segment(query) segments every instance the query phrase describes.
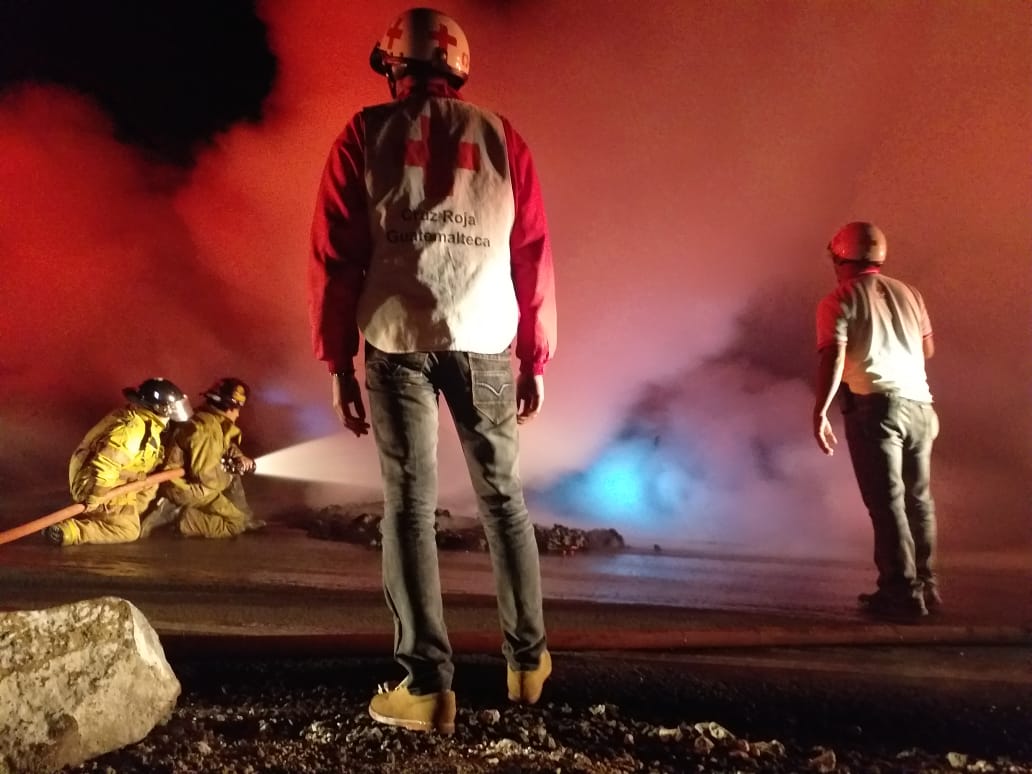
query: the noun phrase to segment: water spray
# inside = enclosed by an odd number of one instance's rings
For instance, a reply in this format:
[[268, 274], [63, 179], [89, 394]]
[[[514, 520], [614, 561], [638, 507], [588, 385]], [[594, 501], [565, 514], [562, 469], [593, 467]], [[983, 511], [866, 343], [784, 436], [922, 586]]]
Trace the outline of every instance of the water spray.
[[347, 486], [364, 485], [379, 486], [379, 473], [376, 452], [369, 446], [364, 454], [356, 455], [345, 446], [352, 440], [342, 432], [334, 435], [300, 443], [255, 458], [256, 469], [253, 475], [297, 481]]

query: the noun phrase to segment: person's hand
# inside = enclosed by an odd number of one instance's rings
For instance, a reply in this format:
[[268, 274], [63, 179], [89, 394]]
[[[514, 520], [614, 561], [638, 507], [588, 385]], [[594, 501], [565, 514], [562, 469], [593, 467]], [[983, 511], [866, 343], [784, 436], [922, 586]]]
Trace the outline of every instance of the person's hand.
[[231, 449], [224, 454], [221, 461], [222, 469], [231, 474], [236, 475], [243, 475], [251, 473], [256, 469], [256, 465], [255, 461], [238, 450]]
[[332, 374], [332, 405], [338, 418], [346, 428], [359, 438], [369, 432], [369, 425], [366, 419], [366, 415], [359, 384], [353, 372]]
[[838, 442], [826, 414], [822, 412], [813, 414], [813, 432], [818, 445], [824, 454], [831, 456], [834, 454], [834, 448]]
[[542, 375], [520, 373], [517, 380], [517, 424], [523, 424], [532, 420], [540, 413], [544, 398], [544, 380]]
[[93, 510], [104, 503], [111, 488], [97, 487], [92, 490], [85, 498], [84, 504], [87, 511]]

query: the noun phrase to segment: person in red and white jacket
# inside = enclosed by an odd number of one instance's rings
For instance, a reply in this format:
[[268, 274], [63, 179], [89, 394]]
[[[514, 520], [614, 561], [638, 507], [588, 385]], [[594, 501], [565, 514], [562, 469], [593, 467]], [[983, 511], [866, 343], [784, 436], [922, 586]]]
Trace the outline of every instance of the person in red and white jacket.
[[[406, 11], [388, 29], [371, 54], [372, 69], [386, 77], [393, 100], [356, 113], [332, 146], [318, 193], [308, 274], [309, 304], [315, 354], [332, 374], [332, 402], [340, 421], [358, 437], [370, 429], [354, 367], [361, 335], [365, 340], [365, 370], [372, 428], [379, 452], [384, 489], [383, 574], [387, 599], [396, 623], [395, 657], [409, 674], [402, 683], [373, 697], [369, 713], [380, 722], [421, 730], [454, 731], [453, 656], [444, 624], [434, 526], [437, 492], [438, 395], [443, 394], [454, 419], [484, 521], [495, 575], [510, 700], [535, 704], [551, 669], [542, 614], [538, 549], [518, 473], [518, 424], [537, 417], [544, 400], [544, 371], [556, 347], [555, 277], [540, 185], [528, 146], [505, 118], [462, 100], [458, 92], [469, 74], [469, 46], [461, 27], [445, 14], [423, 8]], [[514, 380], [509, 353], [514, 339], [520, 374]]]

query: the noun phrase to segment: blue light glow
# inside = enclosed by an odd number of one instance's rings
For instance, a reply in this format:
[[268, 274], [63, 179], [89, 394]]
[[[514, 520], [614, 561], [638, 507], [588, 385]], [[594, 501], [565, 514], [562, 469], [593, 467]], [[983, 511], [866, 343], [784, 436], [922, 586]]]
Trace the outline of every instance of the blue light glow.
[[648, 502], [648, 488], [643, 476], [644, 471], [635, 449], [613, 450], [597, 462], [585, 473], [584, 493], [594, 504], [596, 508], [601, 508], [606, 515], [617, 516], [641, 512]]
[[674, 513], [684, 514], [690, 505], [697, 485], [678, 457], [671, 456], [653, 438], [622, 438], [604, 450], [586, 470], [565, 477], [544, 493], [546, 500], [552, 505], [570, 512], [598, 519], [611, 524], [638, 525], [654, 525]]
[[340, 430], [340, 426], [333, 414], [329, 404], [329, 389], [325, 402], [313, 402], [300, 400], [296, 392], [284, 385], [268, 382], [257, 386], [255, 402], [265, 405], [289, 410], [293, 420], [293, 425], [299, 437], [308, 438], [323, 436]]

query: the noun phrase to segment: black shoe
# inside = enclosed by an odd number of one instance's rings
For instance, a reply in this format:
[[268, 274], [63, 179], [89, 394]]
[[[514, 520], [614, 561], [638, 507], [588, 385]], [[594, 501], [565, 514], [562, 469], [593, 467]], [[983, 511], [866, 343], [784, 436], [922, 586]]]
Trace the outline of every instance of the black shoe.
[[54, 524], [42, 530], [41, 534], [46, 541], [51, 544], [57, 546], [63, 545], [64, 541], [64, 534], [59, 525]]
[[156, 530], [174, 522], [179, 515], [180, 510], [164, 497], [158, 499], [154, 507], [149, 514], [145, 516], [141, 523], [140, 539], [144, 539], [148, 537]]
[[879, 591], [871, 594], [859, 594], [858, 600], [862, 610], [870, 615], [892, 621], [907, 622], [914, 622], [928, 615], [928, 611], [922, 597], [908, 596], [902, 597], [888, 595]]

